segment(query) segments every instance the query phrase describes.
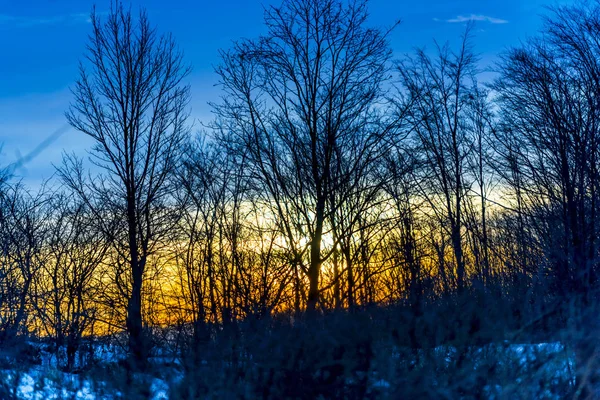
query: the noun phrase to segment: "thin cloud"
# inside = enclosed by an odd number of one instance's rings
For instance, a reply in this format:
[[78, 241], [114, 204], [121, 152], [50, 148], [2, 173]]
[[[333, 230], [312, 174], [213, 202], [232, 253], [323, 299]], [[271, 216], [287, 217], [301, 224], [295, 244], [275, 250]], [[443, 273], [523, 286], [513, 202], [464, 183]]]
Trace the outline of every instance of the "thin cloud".
[[[473, 21], [479, 21], [488, 22], [494, 24], [506, 24], [510, 21], [480, 14], [472, 14], [467, 16], [463, 15], [460, 15], [456, 17], [451, 19], [447, 19], [446, 22], [451, 23], [461, 23]], [[439, 22], [439, 19], [435, 18], [433, 19]]]
[[77, 14], [72, 14], [44, 17], [37, 17], [17, 16], [4, 14], [0, 14], [0, 26], [27, 27], [44, 26], [61, 24], [84, 23], [90, 23], [90, 18], [88, 13], [75, 13]]

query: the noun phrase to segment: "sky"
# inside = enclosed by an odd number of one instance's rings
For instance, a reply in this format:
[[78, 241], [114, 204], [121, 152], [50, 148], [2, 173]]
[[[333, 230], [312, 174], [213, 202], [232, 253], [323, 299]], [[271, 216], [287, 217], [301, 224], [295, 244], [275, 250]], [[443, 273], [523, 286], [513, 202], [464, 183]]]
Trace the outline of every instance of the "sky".
[[[5, 166], [24, 156], [33, 155], [16, 174], [33, 187], [52, 176], [65, 151], [83, 156], [92, 143], [86, 136], [68, 127], [64, 114], [72, 98], [70, 90], [78, 76], [78, 64], [83, 57], [88, 36], [91, 31], [89, 16], [94, 4], [98, 12], [106, 12], [110, 7], [110, 0], [0, 0], [0, 145], [0, 166]], [[541, 16], [547, 14], [546, 6], [558, 5], [558, 0], [370, 0], [369, 26], [389, 27], [397, 20], [402, 21], [390, 38], [395, 57], [399, 58], [419, 47], [432, 47], [434, 41], [458, 43], [468, 21], [475, 20], [473, 44], [484, 68], [493, 64], [500, 53], [536, 34], [542, 23]], [[187, 80], [191, 87], [191, 116], [196, 121], [207, 122], [212, 118], [208, 101], [218, 101], [220, 93], [214, 68], [219, 62], [219, 50], [231, 47], [233, 41], [243, 38], [254, 38], [264, 33], [263, 12], [265, 7], [280, 4], [281, 0], [145, 0], [124, 1], [135, 10], [144, 7], [152, 24], [162, 33], [171, 32], [193, 69]]]

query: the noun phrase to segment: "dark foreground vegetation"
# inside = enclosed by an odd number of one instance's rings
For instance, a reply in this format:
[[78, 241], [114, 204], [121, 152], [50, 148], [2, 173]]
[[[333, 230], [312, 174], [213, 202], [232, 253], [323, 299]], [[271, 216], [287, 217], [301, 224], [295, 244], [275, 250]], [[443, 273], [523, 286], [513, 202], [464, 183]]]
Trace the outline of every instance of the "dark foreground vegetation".
[[586, 399], [600, 397], [599, 327], [600, 209], [600, 2], [550, 9], [541, 34], [503, 53], [494, 68], [495, 79], [483, 83], [469, 25], [457, 45], [437, 45], [394, 60], [388, 40], [397, 27], [370, 28], [366, 0], [284, 0], [282, 6], [265, 10], [266, 35], [255, 40], [241, 40], [221, 54], [222, 63], [216, 67], [223, 95], [213, 103], [215, 118], [196, 134], [188, 117], [189, 88], [185, 82], [190, 69], [171, 35], [161, 36], [145, 17], [115, 3], [108, 15], [91, 13], [92, 30], [66, 118], [73, 128], [95, 140], [88, 157], [67, 154], [54, 179], [35, 192], [14, 179], [7, 166], [0, 187], [0, 367], [2, 398], [226, 398], [301, 399], [336, 398]]
[[[4, 354], [1, 394], [3, 398], [135, 398], [215, 399], [230, 398], [304, 399], [325, 398], [370, 399], [456, 398], [467, 399], [492, 398], [527, 399], [537, 398], [548, 399], [581, 398], [581, 387], [577, 386], [576, 344], [581, 341], [581, 330], [558, 317], [544, 317], [536, 313], [521, 315], [534, 323], [523, 324], [510, 308], [523, 310], [522, 304], [501, 304], [481, 312], [480, 307], [454, 299], [447, 299], [425, 307], [422, 316], [416, 316], [411, 308], [399, 305], [362, 308], [353, 311], [328, 311], [310, 319], [283, 314], [265, 318], [250, 317], [228, 325], [205, 324], [203, 338], [194, 338], [189, 325], [147, 331], [153, 342], [148, 361], [143, 370], [133, 371], [127, 363], [126, 336], [83, 338], [72, 370], [66, 367], [64, 349], [57, 349], [51, 339], [21, 341]], [[597, 338], [586, 337], [586, 341], [597, 344]]]

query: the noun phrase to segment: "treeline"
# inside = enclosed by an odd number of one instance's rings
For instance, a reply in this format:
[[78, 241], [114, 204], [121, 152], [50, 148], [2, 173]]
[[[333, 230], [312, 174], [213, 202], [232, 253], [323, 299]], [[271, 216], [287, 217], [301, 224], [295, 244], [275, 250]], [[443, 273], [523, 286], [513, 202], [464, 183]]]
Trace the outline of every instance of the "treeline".
[[[108, 15], [92, 13], [92, 30], [67, 119], [76, 130], [95, 139], [88, 160], [67, 154], [55, 178], [36, 193], [6, 177], [0, 192], [1, 269], [0, 274], [0, 330], [4, 341], [27, 334], [46, 336], [67, 349], [67, 366], [72, 367], [83, 336], [127, 332], [132, 366], [141, 369], [152, 352], [152, 333], [159, 327], [177, 328], [196, 344], [214, 340], [214, 331], [245, 321], [257, 321], [284, 314], [299, 322], [336, 310], [356, 311], [376, 306], [401, 309], [407, 337], [398, 343], [416, 348], [452, 340], [461, 329], [471, 337], [488, 326], [493, 327], [484, 340], [499, 340], [509, 333], [526, 329], [533, 336], [576, 321], [587, 339], [598, 324], [589, 315], [597, 301], [600, 212], [600, 3], [551, 9], [540, 35], [506, 51], [495, 64], [495, 80], [482, 82], [470, 24], [457, 46], [434, 45], [395, 60], [388, 40], [397, 27], [369, 27], [367, 1], [288, 0], [265, 11], [266, 35], [254, 40], [240, 40], [222, 54], [217, 70], [223, 95], [213, 103], [214, 120], [196, 135], [189, 119], [189, 67], [171, 35], [159, 35], [143, 11], [137, 15], [117, 4]], [[590, 339], [575, 341], [580, 357], [591, 354]]]

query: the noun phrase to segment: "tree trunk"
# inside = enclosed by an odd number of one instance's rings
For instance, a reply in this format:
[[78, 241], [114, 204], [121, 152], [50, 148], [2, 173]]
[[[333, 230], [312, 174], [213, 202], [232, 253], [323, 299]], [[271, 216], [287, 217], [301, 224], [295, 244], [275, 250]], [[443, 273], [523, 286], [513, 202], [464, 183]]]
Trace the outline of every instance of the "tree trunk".
[[131, 189], [128, 198], [128, 207], [127, 211], [130, 261], [130, 267], [132, 275], [132, 288], [131, 295], [128, 301], [126, 326], [129, 337], [129, 350], [133, 369], [142, 369], [146, 363], [147, 353], [143, 330], [142, 317], [142, 300], [141, 295], [145, 257], [141, 258], [138, 249], [135, 202], [135, 198]]
[[321, 263], [321, 246], [324, 221], [324, 214], [325, 202], [323, 199], [319, 199], [317, 203], [316, 212], [316, 220], [314, 236], [311, 242], [310, 251], [310, 263], [308, 271], [309, 285], [309, 290], [307, 302], [307, 311], [310, 313], [316, 310], [316, 306], [319, 299], [319, 279]]
[[457, 275], [457, 287], [458, 293], [462, 293], [464, 289], [464, 276], [465, 272], [463, 256], [462, 245], [462, 241], [460, 229], [460, 226], [457, 222], [452, 228], [452, 235], [451, 233], [452, 244], [456, 261]]
[[129, 349], [133, 364], [134, 369], [142, 369], [146, 363], [147, 355], [147, 350], [144, 336], [142, 320], [142, 303], [141, 299], [142, 279], [142, 270], [138, 262], [133, 261], [132, 264], [132, 273], [133, 277], [132, 288], [132, 292], [128, 302], [128, 310], [126, 326], [129, 334]]
[[353, 266], [351, 256], [350, 247], [349, 245], [344, 248], [344, 257], [346, 260], [347, 275], [348, 283], [347, 289], [348, 307], [350, 310], [354, 309], [355, 303], [354, 286], [355, 286], [353, 270]]
[[339, 264], [339, 252], [336, 244], [336, 248], [334, 249], [333, 256], [334, 280], [334, 306], [336, 310], [340, 310], [341, 306], [340, 279]]

